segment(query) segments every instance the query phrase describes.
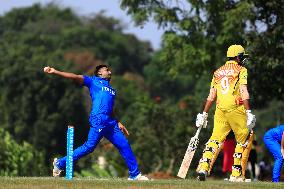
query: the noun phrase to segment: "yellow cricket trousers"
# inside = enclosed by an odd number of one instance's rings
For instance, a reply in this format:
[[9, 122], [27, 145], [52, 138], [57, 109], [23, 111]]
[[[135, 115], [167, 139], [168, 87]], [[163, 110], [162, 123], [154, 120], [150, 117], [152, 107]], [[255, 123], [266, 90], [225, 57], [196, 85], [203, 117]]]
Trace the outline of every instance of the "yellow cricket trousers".
[[234, 163], [233, 167], [232, 176], [241, 176], [242, 172], [241, 164], [242, 154], [244, 150], [244, 145], [249, 134], [249, 131], [247, 127], [247, 118], [244, 106], [240, 106], [235, 109], [229, 111], [216, 108], [214, 119], [214, 123], [213, 132], [209, 140], [206, 144], [206, 146], [203, 152], [203, 155], [198, 166], [197, 171], [204, 170], [208, 171], [212, 159], [215, 154], [219, 152], [222, 142], [225, 140], [231, 129], [233, 130], [236, 140], [237, 144], [235, 148], [234, 159]]

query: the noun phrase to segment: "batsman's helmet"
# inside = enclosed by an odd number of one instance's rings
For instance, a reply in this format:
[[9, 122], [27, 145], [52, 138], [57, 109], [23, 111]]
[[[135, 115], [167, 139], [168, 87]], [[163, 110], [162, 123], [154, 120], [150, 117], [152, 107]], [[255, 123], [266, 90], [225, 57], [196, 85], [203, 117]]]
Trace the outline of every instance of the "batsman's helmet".
[[244, 48], [240, 45], [232, 45], [228, 48], [227, 52], [227, 56], [229, 59], [237, 57], [239, 61], [238, 61], [240, 65], [245, 65], [247, 61], [248, 54], [246, 54]]
[[227, 57], [230, 58], [236, 57], [240, 55], [243, 56], [248, 56], [248, 54], [245, 54], [245, 52], [244, 48], [240, 45], [232, 45], [228, 48], [227, 53]]

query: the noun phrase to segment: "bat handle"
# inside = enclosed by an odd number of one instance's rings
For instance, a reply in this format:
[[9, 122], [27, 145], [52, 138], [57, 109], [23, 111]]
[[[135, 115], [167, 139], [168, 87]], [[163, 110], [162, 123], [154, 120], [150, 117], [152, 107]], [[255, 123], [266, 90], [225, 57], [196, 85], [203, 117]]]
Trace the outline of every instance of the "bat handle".
[[200, 126], [197, 131], [194, 137], [198, 137], [202, 128], [202, 126]]

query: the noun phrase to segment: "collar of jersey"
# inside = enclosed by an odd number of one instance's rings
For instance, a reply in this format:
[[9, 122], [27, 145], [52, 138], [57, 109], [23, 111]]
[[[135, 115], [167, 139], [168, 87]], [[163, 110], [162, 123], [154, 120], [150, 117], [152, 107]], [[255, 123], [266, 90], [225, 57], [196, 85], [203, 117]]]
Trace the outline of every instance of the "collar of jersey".
[[97, 79], [103, 83], [104, 84], [110, 85], [109, 84], [110, 81], [100, 77], [97, 77]]
[[233, 60], [230, 60], [225, 63], [227, 64], [239, 64], [237, 62]]

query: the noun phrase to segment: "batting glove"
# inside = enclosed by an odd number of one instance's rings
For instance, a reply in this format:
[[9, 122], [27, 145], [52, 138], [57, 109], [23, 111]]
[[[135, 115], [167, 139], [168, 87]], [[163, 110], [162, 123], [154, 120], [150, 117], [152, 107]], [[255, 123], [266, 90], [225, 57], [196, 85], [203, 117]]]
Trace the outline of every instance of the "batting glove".
[[196, 127], [199, 127], [197, 128], [201, 127], [206, 128], [207, 124], [208, 120], [207, 122], [208, 114], [209, 113], [204, 112], [201, 114], [200, 112], [197, 116], [196, 121]]
[[251, 110], [246, 110], [247, 120], [247, 128], [248, 126], [249, 130], [252, 130], [254, 128], [256, 121], [256, 119], [255, 114], [254, 116], [251, 112]]

